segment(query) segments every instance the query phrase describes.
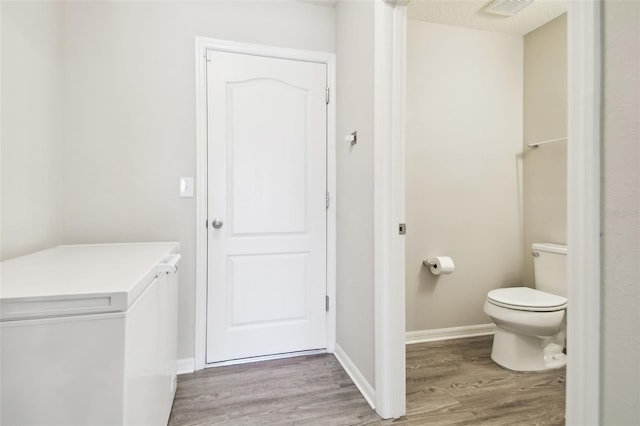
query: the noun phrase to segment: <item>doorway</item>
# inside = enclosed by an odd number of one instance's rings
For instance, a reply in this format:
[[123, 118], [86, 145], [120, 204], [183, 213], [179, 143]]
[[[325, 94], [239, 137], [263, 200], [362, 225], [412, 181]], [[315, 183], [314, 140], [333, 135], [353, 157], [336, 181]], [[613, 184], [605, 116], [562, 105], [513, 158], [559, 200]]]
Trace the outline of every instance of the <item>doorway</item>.
[[[600, 284], [599, 209], [599, 161], [600, 45], [600, 5], [596, 2], [568, 2], [568, 101], [569, 106], [568, 133], [569, 145], [567, 156], [568, 160], [567, 185], [568, 200], [567, 213], [567, 245], [572, 248], [568, 261], [568, 281], [569, 299], [574, 301], [568, 313], [568, 339], [573, 347], [568, 353], [566, 418], [568, 424], [583, 424], [599, 417], [599, 315], [600, 303], [599, 288]], [[395, 369], [400, 370], [397, 363]]]

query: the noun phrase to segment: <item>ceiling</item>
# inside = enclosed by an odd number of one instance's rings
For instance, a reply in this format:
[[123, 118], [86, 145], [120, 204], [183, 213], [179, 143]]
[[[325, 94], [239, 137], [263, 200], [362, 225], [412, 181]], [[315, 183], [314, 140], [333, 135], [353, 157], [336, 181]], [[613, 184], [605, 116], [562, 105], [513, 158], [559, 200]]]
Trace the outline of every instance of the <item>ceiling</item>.
[[510, 17], [495, 15], [485, 12], [484, 9], [494, 1], [492, 0], [412, 0], [408, 6], [408, 18], [418, 20], [449, 25], [466, 27], [484, 30], [520, 35], [524, 35], [543, 25], [566, 12], [567, 6], [566, 0], [537, 0], [515, 15]]
[[[491, 4], [494, 0], [409, 0], [408, 5], [408, 18], [423, 21], [478, 29], [518, 35], [524, 35], [534, 30], [566, 12], [568, 0], [537, 0], [515, 15], [510, 17], [496, 15], [485, 12], [486, 7]], [[338, 1], [363, 1], [361, 0], [298, 0], [296, 1], [323, 6], [334, 7]]]

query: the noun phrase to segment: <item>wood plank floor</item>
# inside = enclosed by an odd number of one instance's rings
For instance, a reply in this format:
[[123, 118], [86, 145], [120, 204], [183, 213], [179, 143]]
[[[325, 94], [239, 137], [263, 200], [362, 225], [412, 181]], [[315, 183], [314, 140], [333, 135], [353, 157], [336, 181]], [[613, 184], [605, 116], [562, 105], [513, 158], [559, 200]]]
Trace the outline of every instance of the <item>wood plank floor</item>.
[[382, 420], [370, 408], [334, 357], [328, 354], [300, 357], [233, 366], [213, 368], [179, 377], [178, 388], [169, 424], [173, 426], [194, 425], [559, 425], [564, 424], [565, 384], [565, 369], [531, 373], [518, 373], [501, 368], [490, 360], [492, 336], [407, 345], [407, 416], [394, 420]]

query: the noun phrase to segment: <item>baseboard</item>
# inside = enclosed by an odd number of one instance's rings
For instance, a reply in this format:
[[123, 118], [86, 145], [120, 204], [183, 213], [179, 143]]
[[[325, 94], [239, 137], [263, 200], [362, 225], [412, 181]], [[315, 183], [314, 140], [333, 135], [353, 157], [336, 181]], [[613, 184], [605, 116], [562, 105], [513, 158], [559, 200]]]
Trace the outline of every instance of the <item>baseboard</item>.
[[177, 373], [178, 375], [192, 373], [195, 371], [195, 359], [193, 358], [185, 358], [181, 359], [178, 359], [176, 363], [176, 367]]
[[372, 409], [375, 409], [375, 391], [363, 375], [339, 344], [336, 343], [334, 355], [342, 366]]
[[444, 340], [464, 338], [477, 336], [481, 336], [494, 334], [495, 328], [495, 324], [491, 323], [468, 326], [446, 328], [414, 331], [406, 332], [405, 337], [406, 344], [411, 344], [435, 341]]

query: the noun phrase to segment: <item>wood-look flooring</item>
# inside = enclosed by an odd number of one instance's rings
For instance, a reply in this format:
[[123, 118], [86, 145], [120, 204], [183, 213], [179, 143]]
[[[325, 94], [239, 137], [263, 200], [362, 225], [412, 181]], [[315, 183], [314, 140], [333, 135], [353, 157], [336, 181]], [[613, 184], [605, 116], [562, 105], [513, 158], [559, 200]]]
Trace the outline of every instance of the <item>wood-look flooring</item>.
[[383, 420], [371, 409], [335, 358], [329, 354], [306, 356], [225, 367], [211, 368], [191, 374], [179, 376], [177, 392], [169, 422], [169, 426], [199, 425], [564, 425], [565, 369], [541, 372], [519, 373], [503, 369], [490, 360], [492, 336], [472, 338], [407, 345], [407, 415], [399, 419]]

